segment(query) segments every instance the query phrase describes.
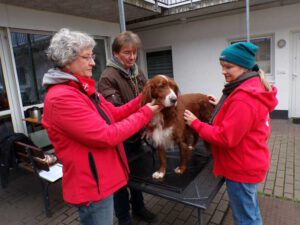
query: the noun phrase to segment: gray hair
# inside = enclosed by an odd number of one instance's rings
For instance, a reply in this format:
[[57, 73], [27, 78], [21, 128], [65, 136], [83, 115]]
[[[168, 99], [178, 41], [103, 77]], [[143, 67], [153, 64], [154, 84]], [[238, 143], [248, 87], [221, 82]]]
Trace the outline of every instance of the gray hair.
[[95, 40], [90, 36], [88, 34], [77, 31], [71, 31], [66, 28], [62, 28], [53, 36], [51, 40], [50, 45], [46, 52], [48, 58], [53, 62], [55, 67], [63, 67], [76, 59], [81, 51], [87, 49], [93, 49], [96, 44]]

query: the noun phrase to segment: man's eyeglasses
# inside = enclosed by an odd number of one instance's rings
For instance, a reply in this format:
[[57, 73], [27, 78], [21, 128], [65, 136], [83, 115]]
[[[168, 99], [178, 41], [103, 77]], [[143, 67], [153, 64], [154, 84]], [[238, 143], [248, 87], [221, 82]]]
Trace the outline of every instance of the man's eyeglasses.
[[86, 61], [90, 61], [93, 60], [94, 61], [96, 57], [96, 55], [94, 54], [90, 56], [80, 56], [80, 55], [78, 56], [86, 60]]

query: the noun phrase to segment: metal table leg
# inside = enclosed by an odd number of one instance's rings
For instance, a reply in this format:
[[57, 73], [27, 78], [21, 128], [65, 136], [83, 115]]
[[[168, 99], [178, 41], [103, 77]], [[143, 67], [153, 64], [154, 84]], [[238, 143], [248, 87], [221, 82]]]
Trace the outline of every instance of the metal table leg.
[[198, 225], [204, 225], [203, 222], [202, 213], [202, 209], [200, 208], [196, 209], [198, 210]]

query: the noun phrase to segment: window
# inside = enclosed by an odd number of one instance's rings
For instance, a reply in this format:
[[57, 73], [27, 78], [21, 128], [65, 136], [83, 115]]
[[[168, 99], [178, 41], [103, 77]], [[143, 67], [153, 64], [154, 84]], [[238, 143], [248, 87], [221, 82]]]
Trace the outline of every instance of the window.
[[[14, 54], [16, 63], [16, 67], [23, 106], [28, 106], [43, 103], [44, 100], [45, 90], [42, 85], [42, 80], [45, 72], [46, 72], [53, 67], [52, 63], [48, 60], [45, 52], [49, 45], [52, 36], [48, 35], [35, 34], [16, 32], [12, 32], [11, 34], [13, 49]], [[95, 39], [97, 44], [94, 50], [96, 57], [95, 61], [96, 65], [93, 69], [93, 77], [97, 82], [99, 79], [99, 77], [106, 64], [105, 43], [104, 39]]]
[[147, 65], [148, 73], [148, 77], [149, 79], [153, 77], [154, 75], [161, 74], [168, 75], [168, 76], [173, 78], [173, 71], [172, 54], [172, 50], [170, 49], [168, 50], [166, 50], [151, 52], [146, 53]]
[[[272, 37], [263, 37], [259, 38], [255, 38], [251, 39], [251, 42], [259, 47], [259, 51], [258, 51], [256, 56], [255, 59], [261, 70], [262, 69], [264, 71], [269, 82], [275, 82], [275, 76], [272, 67], [273, 63], [273, 59], [272, 48], [273, 50], [272, 41]], [[231, 45], [232, 44], [239, 41], [246, 41], [245, 39], [243, 40], [239, 40], [231, 41]]]
[[8, 110], [9, 109], [9, 105], [8, 100], [6, 89], [4, 81], [3, 73], [2, 69], [1, 60], [0, 58], [0, 111]]
[[96, 82], [96, 85], [98, 85], [98, 81], [103, 70], [105, 69], [106, 65], [106, 55], [105, 44], [105, 40], [103, 39], [95, 39], [96, 43], [97, 43], [93, 51], [96, 56], [95, 61], [96, 65], [93, 69], [93, 78]]
[[50, 42], [51, 36], [49, 35], [33, 34], [16, 32], [12, 32], [11, 34], [13, 50], [16, 64], [16, 67], [19, 84], [22, 100], [23, 106], [28, 106], [30, 105], [42, 103], [44, 99], [45, 90], [42, 86], [42, 79], [45, 72], [52, 67], [52, 63], [47, 59], [45, 51], [48, 47]]

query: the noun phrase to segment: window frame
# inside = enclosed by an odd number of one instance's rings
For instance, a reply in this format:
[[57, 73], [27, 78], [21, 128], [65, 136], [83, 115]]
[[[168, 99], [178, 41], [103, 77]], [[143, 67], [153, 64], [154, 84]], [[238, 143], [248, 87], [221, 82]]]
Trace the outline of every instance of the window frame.
[[[10, 109], [6, 110], [0, 112], [0, 117], [6, 116], [10, 116], [14, 128], [14, 132], [18, 132], [27, 133], [26, 123], [22, 119], [24, 118], [25, 112], [28, 108], [35, 106], [42, 108], [44, 107], [44, 101], [38, 104], [34, 104], [26, 106], [23, 105], [17, 72], [17, 67], [13, 50], [13, 47], [11, 35], [13, 32], [17, 32], [26, 34], [43, 35], [48, 35], [52, 36], [58, 31], [42, 31], [29, 29], [9, 28], [0, 29], [1, 37], [0, 41], [3, 41], [4, 45], [2, 50], [3, 54], [1, 57], [5, 61], [5, 65], [2, 65], [3, 69], [3, 73], [7, 73], [4, 75], [5, 83], [10, 84], [6, 86], [9, 96]], [[103, 36], [99, 35], [90, 35], [95, 39], [104, 39], [104, 45], [106, 61], [107, 62], [109, 54], [109, 43], [110, 37]]]
[[147, 73], [148, 79], [150, 79], [149, 75], [148, 64], [147, 54], [149, 53], [153, 53], [165, 51], [171, 51], [172, 63], [172, 77], [170, 77], [174, 79], [175, 75], [174, 77], [174, 63], [173, 58], [174, 60], [173, 54], [173, 50], [171, 46], [166, 46], [168, 47], [163, 47], [159, 48], [151, 49], [146, 50], [144, 55], [145, 59], [145, 65]]
[[[269, 83], [275, 83], [276, 80], [274, 68], [275, 68], [275, 53], [274, 51], [275, 47], [274, 34], [265, 34], [261, 35], [251, 36], [250, 41], [262, 39], [269, 39], [270, 41], [270, 73], [265, 72], [266, 79], [267, 79]], [[233, 38], [228, 40], [228, 45], [230, 45], [234, 42], [242, 41], [246, 41], [248, 39], [245, 37], [241, 37], [237, 38]]]

